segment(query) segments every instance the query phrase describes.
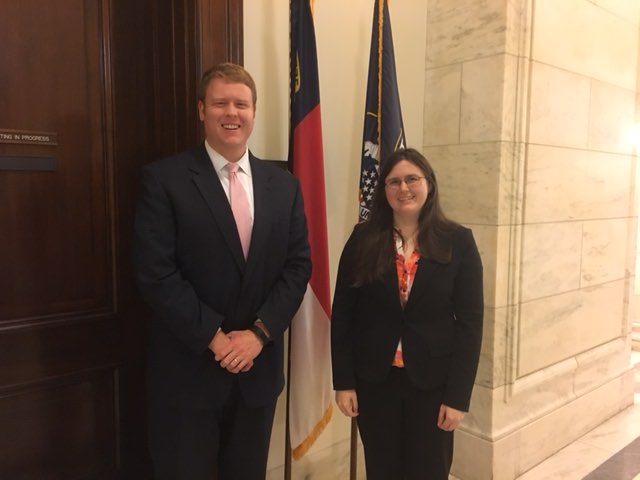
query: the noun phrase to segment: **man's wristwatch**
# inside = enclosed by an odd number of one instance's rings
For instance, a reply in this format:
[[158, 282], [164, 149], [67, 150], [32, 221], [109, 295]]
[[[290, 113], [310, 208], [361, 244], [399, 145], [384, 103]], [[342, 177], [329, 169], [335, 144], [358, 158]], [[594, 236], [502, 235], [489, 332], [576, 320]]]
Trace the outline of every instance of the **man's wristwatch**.
[[271, 342], [271, 338], [267, 336], [263, 329], [254, 324], [247, 330], [249, 330], [255, 334], [262, 343], [263, 345], [264, 346]]

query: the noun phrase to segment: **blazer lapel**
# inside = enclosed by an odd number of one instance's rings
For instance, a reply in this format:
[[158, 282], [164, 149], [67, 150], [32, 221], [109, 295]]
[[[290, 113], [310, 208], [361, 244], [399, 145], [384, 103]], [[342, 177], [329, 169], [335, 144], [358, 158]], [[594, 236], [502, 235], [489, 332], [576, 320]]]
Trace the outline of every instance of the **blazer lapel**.
[[193, 180], [200, 192], [204, 200], [211, 211], [216, 222], [220, 226], [220, 230], [225, 241], [234, 259], [242, 271], [245, 266], [245, 261], [235, 221], [229, 203], [222, 186], [205, 149], [204, 143], [195, 151], [193, 159], [189, 167], [193, 174]]
[[399, 291], [397, 274], [395, 264], [394, 267], [384, 274], [383, 281], [385, 288], [386, 294], [388, 294], [394, 306], [400, 311], [402, 311], [402, 305], [400, 299]]
[[419, 300], [419, 292], [423, 292], [428, 279], [433, 276], [434, 273], [438, 267], [438, 264], [425, 258], [421, 257], [419, 261], [418, 266], [414, 280], [405, 309], [406, 310], [410, 310]]

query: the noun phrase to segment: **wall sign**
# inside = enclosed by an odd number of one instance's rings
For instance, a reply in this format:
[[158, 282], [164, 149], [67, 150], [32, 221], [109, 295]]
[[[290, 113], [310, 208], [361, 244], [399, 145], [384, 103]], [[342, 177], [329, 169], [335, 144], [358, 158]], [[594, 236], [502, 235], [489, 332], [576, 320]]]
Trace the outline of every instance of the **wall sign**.
[[39, 156], [18, 156], [0, 155], [0, 170], [45, 171], [55, 171], [57, 163], [55, 157]]
[[16, 130], [0, 129], [0, 143], [11, 144], [43, 145], [58, 145], [57, 133], [47, 132], [26, 131]]

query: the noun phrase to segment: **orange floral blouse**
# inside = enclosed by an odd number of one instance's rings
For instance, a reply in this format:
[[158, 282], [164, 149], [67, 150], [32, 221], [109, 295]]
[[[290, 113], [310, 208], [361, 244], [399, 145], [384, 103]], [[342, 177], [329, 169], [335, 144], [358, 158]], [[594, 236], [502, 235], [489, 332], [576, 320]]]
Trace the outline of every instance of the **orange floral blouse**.
[[[420, 256], [417, 246], [407, 260], [403, 251], [403, 244], [401, 236], [396, 232], [394, 232], [394, 238], [396, 249], [396, 266], [400, 300], [403, 307], [405, 306], [409, 297], [410, 293], [417, 269]], [[402, 340], [400, 340], [393, 360], [392, 365], [403, 369], [404, 365], [402, 350]]]

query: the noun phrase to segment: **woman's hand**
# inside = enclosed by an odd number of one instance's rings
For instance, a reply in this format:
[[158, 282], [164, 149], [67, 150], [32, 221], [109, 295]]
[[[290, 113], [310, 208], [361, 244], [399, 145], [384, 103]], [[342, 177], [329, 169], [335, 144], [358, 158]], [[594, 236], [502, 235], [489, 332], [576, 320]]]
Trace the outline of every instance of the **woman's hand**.
[[337, 390], [335, 396], [337, 404], [341, 412], [345, 415], [349, 417], [356, 417], [358, 414], [358, 406], [357, 395], [355, 390]]
[[440, 407], [438, 419], [438, 427], [443, 430], [448, 431], [452, 431], [456, 429], [459, 424], [463, 419], [465, 415], [465, 412], [455, 409], [446, 405], [442, 404]]

